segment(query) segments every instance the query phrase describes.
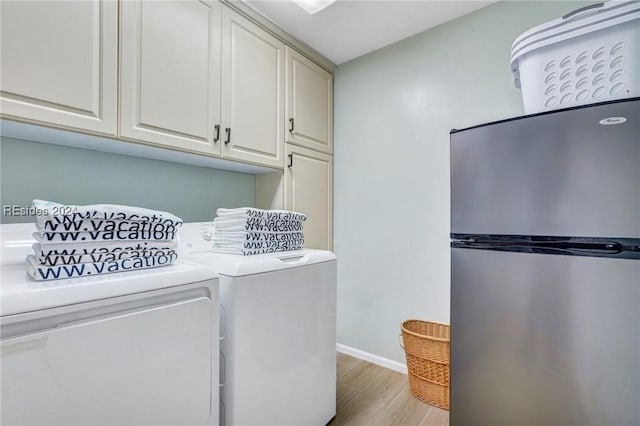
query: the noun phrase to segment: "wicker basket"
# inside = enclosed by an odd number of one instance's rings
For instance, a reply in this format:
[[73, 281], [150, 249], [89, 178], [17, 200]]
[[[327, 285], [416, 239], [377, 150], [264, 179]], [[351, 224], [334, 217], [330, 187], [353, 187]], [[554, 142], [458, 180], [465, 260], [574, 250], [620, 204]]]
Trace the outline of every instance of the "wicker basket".
[[449, 411], [449, 386], [445, 385], [437, 384], [409, 373], [409, 385], [411, 393], [417, 398], [426, 403]]
[[449, 325], [417, 320], [406, 320], [401, 326], [403, 344], [401, 345], [405, 351], [408, 371], [410, 390], [413, 395], [422, 401], [449, 410], [450, 330]]
[[435, 383], [445, 385], [449, 385], [449, 364], [438, 363], [412, 355], [407, 353], [406, 356], [408, 371], [412, 372], [415, 375], [429, 380]]

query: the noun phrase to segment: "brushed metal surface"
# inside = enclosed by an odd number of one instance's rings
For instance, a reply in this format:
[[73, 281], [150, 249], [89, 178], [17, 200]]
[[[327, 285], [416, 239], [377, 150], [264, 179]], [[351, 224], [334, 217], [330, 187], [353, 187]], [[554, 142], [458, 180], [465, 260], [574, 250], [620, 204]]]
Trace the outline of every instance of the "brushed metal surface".
[[640, 260], [614, 259], [488, 251], [452, 248], [451, 346], [451, 425], [636, 425], [640, 418], [640, 325]]
[[[451, 232], [458, 233], [608, 237], [640, 238], [640, 100], [629, 101], [571, 110], [503, 122], [456, 132], [451, 135]], [[598, 121], [609, 117], [626, 117], [628, 121], [617, 125], [601, 125]]]

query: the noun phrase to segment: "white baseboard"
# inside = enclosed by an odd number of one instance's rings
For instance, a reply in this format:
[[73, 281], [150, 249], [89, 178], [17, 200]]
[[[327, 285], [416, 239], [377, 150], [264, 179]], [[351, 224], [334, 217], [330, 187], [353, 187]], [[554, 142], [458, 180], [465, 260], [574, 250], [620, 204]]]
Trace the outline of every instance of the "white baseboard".
[[336, 345], [336, 350], [340, 353], [346, 354], [365, 361], [406, 374], [407, 374], [407, 369], [406, 364], [389, 359], [373, 354], [348, 346], [338, 343]]

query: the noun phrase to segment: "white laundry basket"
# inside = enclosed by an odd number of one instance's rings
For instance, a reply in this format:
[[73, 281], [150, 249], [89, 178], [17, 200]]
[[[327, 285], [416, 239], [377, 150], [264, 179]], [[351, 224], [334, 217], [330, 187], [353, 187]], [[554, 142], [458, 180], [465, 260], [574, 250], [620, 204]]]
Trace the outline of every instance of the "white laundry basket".
[[525, 113], [529, 114], [550, 110], [622, 98], [640, 96], [640, 1], [610, 1], [592, 5], [576, 10], [550, 22], [535, 27], [519, 36], [512, 45], [511, 67], [515, 80], [515, 85], [522, 90]]

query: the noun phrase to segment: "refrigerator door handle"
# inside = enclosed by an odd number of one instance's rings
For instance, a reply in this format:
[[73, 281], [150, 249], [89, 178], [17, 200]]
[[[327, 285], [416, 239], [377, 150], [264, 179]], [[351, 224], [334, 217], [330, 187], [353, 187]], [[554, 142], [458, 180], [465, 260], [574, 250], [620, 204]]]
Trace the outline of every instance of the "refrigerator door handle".
[[461, 248], [490, 250], [503, 251], [528, 252], [549, 253], [594, 256], [617, 256], [636, 258], [639, 256], [640, 249], [635, 246], [626, 246], [618, 242], [600, 243], [553, 242], [495, 241], [487, 241], [477, 240], [473, 243], [462, 240], [452, 241], [451, 246]]
[[500, 240], [496, 241], [467, 239], [456, 241], [472, 247], [523, 247], [561, 249], [591, 250], [595, 251], [614, 252], [620, 252], [628, 248], [618, 242], [602, 242], [598, 243], [578, 242], [543, 241], [514, 241]]
[[531, 242], [531, 246], [543, 248], [571, 250], [591, 252], [612, 253], [618, 253], [624, 250], [624, 246], [620, 243], [615, 241], [611, 242], [588, 243], [576, 242]]
[[552, 249], [565, 250], [575, 252], [614, 254], [620, 253], [624, 250], [624, 246], [618, 242], [598, 243], [554, 243], [548, 244], [535, 242], [532, 247], [548, 248]]

